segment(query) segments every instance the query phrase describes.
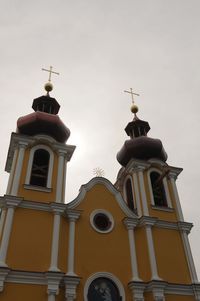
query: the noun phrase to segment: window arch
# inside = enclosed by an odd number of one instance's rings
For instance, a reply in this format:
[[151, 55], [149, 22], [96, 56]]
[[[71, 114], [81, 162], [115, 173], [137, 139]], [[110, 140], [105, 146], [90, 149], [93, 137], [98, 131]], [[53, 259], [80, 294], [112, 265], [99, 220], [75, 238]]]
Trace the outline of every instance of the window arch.
[[132, 210], [134, 210], [135, 209], [134, 202], [133, 189], [132, 182], [130, 177], [129, 176], [125, 182], [125, 196], [127, 203], [128, 207]]
[[53, 167], [54, 156], [53, 152], [48, 146], [44, 145], [38, 145], [33, 147], [30, 151], [30, 153], [25, 182], [26, 186], [27, 185], [35, 186], [43, 188], [51, 188], [51, 186]]
[[106, 272], [99, 272], [94, 274], [89, 277], [85, 284], [84, 291], [84, 301], [94, 301], [92, 300], [99, 301], [125, 301], [125, 294], [123, 286], [116, 276], [115, 278], [113, 274]]
[[168, 207], [168, 205], [165, 190], [163, 183], [162, 175], [159, 172], [155, 171], [151, 171], [150, 174], [151, 187], [153, 196], [154, 204], [155, 206], [159, 206]]
[[48, 175], [49, 163], [50, 155], [48, 151], [44, 149], [37, 149], [34, 154], [32, 166], [30, 181], [30, 185], [33, 185], [45, 187], [47, 186], [47, 181]]

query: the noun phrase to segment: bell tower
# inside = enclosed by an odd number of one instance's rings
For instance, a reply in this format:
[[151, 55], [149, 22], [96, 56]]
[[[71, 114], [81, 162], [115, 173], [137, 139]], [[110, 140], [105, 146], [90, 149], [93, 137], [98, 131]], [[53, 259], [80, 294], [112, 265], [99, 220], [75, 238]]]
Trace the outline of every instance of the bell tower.
[[[63, 243], [65, 247], [63, 251], [59, 251], [59, 246], [64, 238], [60, 233], [61, 224], [68, 232], [68, 225], [65, 200], [66, 167], [72, 156], [76, 146], [66, 144], [70, 135], [70, 131], [58, 116], [60, 106], [56, 99], [50, 96], [50, 91], [54, 88], [50, 81], [52, 80], [49, 76], [49, 82], [45, 85], [46, 95], [34, 99], [32, 106], [34, 112], [21, 117], [17, 121], [17, 131], [11, 134], [10, 144], [5, 169], [9, 174], [9, 178], [6, 193], [0, 200], [1, 211], [0, 226], [0, 298], [3, 300], [11, 300], [16, 294], [16, 299], [22, 297], [30, 300], [34, 300], [41, 296], [46, 300], [48, 293], [48, 301], [54, 301], [59, 289], [59, 282], [64, 275], [59, 269], [66, 270], [68, 264], [65, 262], [67, 243]], [[80, 214], [72, 212], [74, 220]], [[45, 280], [40, 281], [40, 276], [41, 272]], [[51, 67], [49, 71], [51, 76], [53, 72]], [[59, 260], [59, 254], [64, 260]]]
[[70, 135], [70, 131], [61, 120], [58, 115], [60, 106], [56, 99], [51, 97], [49, 94], [53, 87], [50, 81], [45, 86], [47, 94], [33, 100], [32, 108], [34, 112], [19, 118], [17, 122], [17, 129], [16, 133], [12, 133], [6, 165], [6, 171], [10, 173], [6, 194], [12, 196], [23, 197], [28, 200], [47, 201], [55, 201], [59, 203], [64, 203], [65, 188], [66, 166], [74, 151], [75, 147], [70, 145], [65, 145]]
[[[149, 123], [138, 118], [137, 114], [138, 108], [133, 101], [131, 108], [134, 117], [132, 121], [126, 126], [125, 130], [130, 139], [126, 141], [117, 155], [117, 160], [122, 166], [118, 174], [115, 186], [121, 193], [128, 206], [139, 218], [132, 229], [132, 235], [136, 236], [135, 245], [139, 244], [137, 237], [146, 242], [146, 255], [144, 249], [137, 254], [137, 258], [138, 268], [136, 278], [141, 279], [138, 281], [130, 281], [129, 286], [133, 294], [133, 300], [157, 300], [161, 301], [170, 300], [174, 300], [168, 289], [169, 285], [174, 286], [174, 292], [176, 296], [185, 294], [181, 290], [181, 285], [191, 285], [194, 291], [189, 294], [194, 296], [196, 300], [200, 300], [200, 288], [190, 247], [188, 236], [193, 225], [191, 223], [185, 222], [182, 211], [176, 183], [177, 178], [182, 171], [182, 168], [171, 166], [167, 164], [167, 155], [161, 141], [147, 136], [150, 129]], [[179, 296], [181, 300], [190, 300], [189, 297]], [[141, 261], [141, 254], [143, 254], [143, 265]], [[146, 272], [144, 265], [146, 261]], [[133, 98], [132, 88], [131, 92]]]

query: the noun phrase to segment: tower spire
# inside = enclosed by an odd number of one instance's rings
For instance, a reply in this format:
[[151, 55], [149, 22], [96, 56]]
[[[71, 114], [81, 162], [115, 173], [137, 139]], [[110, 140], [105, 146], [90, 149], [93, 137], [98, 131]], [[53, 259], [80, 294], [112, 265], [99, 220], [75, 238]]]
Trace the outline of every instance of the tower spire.
[[139, 118], [137, 116], [136, 114], [138, 111], [139, 110], [137, 105], [135, 103], [134, 99], [134, 95], [139, 96], [141, 96], [137, 93], [133, 92], [133, 90], [134, 89], [130, 88], [130, 91], [126, 90], [123, 91], [126, 93], [127, 93], [131, 94], [132, 104], [130, 109], [133, 114], [134, 114], [134, 118], [135, 120]]
[[47, 92], [48, 97], [49, 96], [49, 92], [53, 90], [53, 86], [51, 82], [51, 78], [52, 74], [61, 75], [57, 72], [53, 71], [52, 72], [53, 68], [54, 67], [50, 66], [49, 70], [44, 68], [42, 68], [42, 72], [43, 71], [49, 72], [49, 76], [48, 81], [45, 85], [44, 87]]

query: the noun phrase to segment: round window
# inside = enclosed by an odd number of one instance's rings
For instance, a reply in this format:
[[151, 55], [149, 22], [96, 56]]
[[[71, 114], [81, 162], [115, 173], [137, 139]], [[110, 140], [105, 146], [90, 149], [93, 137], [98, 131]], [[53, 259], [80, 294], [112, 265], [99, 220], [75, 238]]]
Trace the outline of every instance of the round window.
[[96, 210], [94, 211], [93, 211], [90, 217], [90, 221], [93, 228], [97, 231], [101, 233], [106, 233], [110, 232], [113, 228], [114, 224], [114, 222], [113, 218], [111, 214], [104, 210]]

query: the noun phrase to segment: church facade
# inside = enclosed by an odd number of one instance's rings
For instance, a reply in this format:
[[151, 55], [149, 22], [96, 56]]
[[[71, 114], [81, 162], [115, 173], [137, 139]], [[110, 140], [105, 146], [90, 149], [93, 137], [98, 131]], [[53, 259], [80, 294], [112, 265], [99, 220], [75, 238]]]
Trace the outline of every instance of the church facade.
[[34, 112], [18, 119], [16, 132], [12, 132], [5, 170], [10, 174], [6, 194], [0, 198], [1, 213], [0, 224], [0, 301], [7, 301], [46, 301], [196, 301], [200, 301], [200, 289], [188, 237], [193, 224], [184, 221], [176, 184], [176, 180], [183, 169], [166, 164], [167, 155], [160, 140], [148, 137], [147, 134], [150, 129], [148, 122], [140, 120], [137, 116], [137, 108], [134, 104], [131, 109], [135, 116], [125, 129], [129, 138], [116, 156], [121, 166], [114, 186], [107, 178], [95, 177], [80, 188], [79, 195], [70, 203], [65, 204], [66, 167], [72, 156], [76, 146], [66, 144], [70, 132], [58, 116], [59, 103], [49, 95], [50, 86], [46, 85], [47, 95], [34, 99], [32, 108]]

